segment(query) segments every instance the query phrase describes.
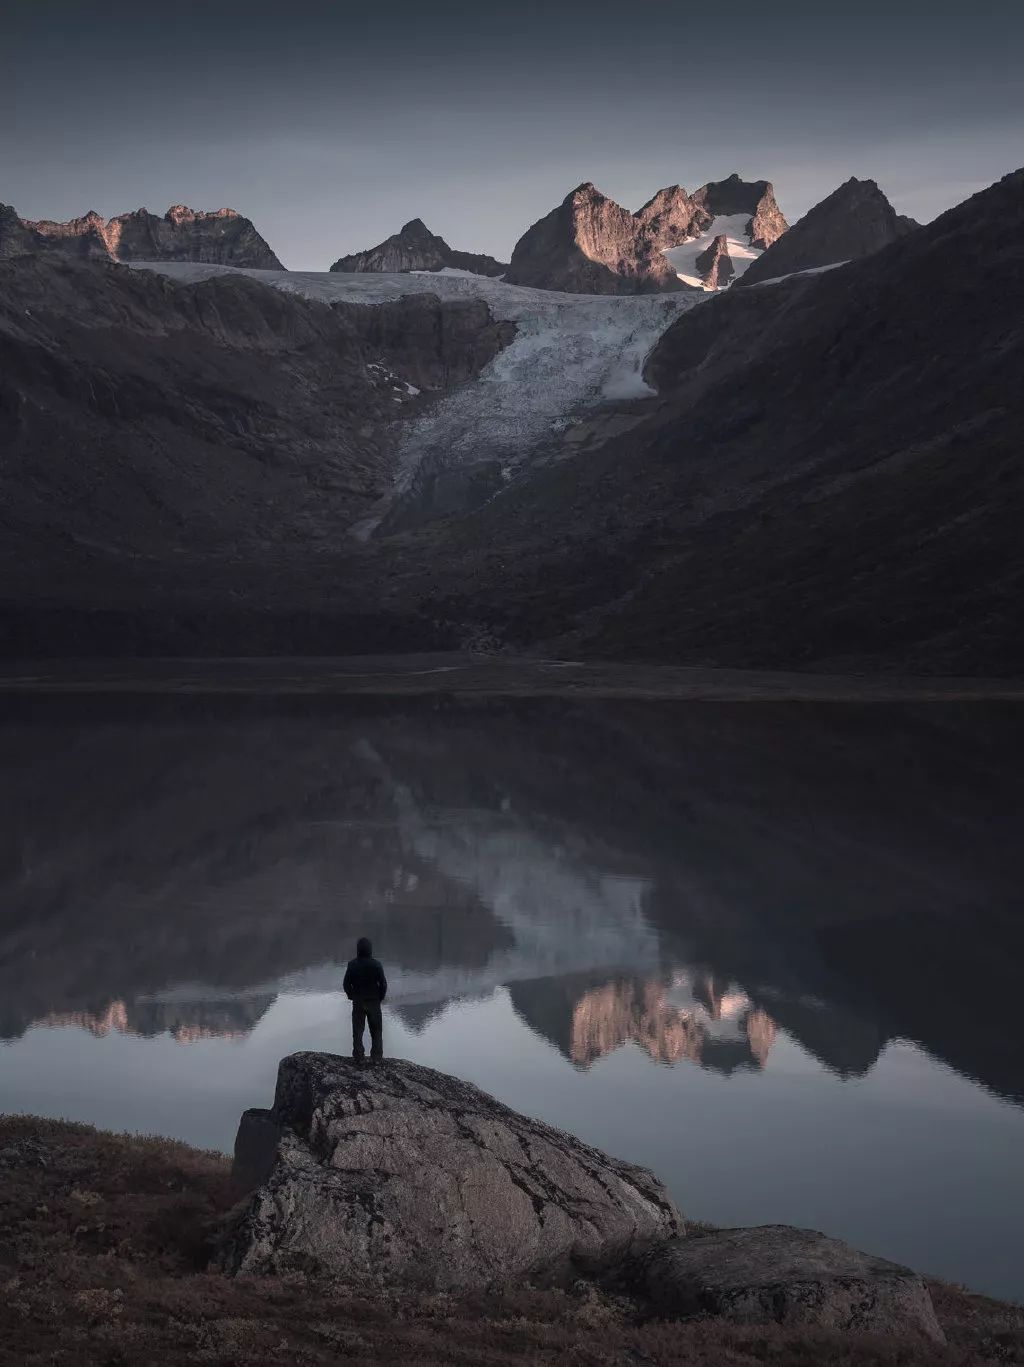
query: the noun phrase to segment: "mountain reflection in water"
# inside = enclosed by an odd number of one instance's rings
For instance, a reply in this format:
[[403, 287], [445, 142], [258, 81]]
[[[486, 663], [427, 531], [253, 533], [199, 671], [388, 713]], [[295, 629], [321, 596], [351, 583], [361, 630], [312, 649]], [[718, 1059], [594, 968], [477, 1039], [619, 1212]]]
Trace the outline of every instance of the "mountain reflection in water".
[[[147, 1128], [168, 1125], [155, 1097], [169, 1076], [207, 1110], [233, 1063], [209, 1049], [218, 1040], [258, 1049], [265, 1070], [290, 1048], [289, 1002], [331, 1000], [332, 1029], [300, 1047], [345, 1048], [340, 969], [358, 933], [370, 934], [389, 969], [392, 1034], [424, 1061], [458, 1070], [447, 1022], [454, 1008], [481, 1024], [482, 1084], [600, 1143], [606, 1132], [587, 1130], [599, 1086], [647, 1112], [682, 1066], [695, 1065], [734, 1089], [761, 1078], [748, 1104], [803, 1057], [844, 1086], [871, 1078], [884, 1054], [913, 1040], [920, 1070], [932, 1058], [1014, 1105], [1024, 1100], [1024, 1058], [1015, 1003], [1023, 927], [1017, 793], [1024, 729], [1014, 707], [940, 704], [891, 706], [527, 702], [168, 700], [37, 700], [15, 703], [0, 731], [3, 811], [0, 888], [0, 1106], [72, 1114], [44, 1039], [91, 1033], [104, 1043], [137, 1035], [151, 1053], [151, 1080], [132, 1101]], [[588, 1101], [566, 1116], [555, 1092], [512, 1093], [516, 1060], [529, 1052], [518, 1027], [546, 1045], [569, 1073], [593, 1079]], [[198, 1141], [228, 1143], [230, 1097], [213, 1131], [183, 1117], [176, 1132]], [[161, 1039], [186, 1046], [182, 1063], [153, 1051]], [[638, 1102], [639, 1066], [661, 1064]], [[85, 1067], [106, 1067], [97, 1041]], [[105, 1123], [99, 1102], [82, 1117]]]

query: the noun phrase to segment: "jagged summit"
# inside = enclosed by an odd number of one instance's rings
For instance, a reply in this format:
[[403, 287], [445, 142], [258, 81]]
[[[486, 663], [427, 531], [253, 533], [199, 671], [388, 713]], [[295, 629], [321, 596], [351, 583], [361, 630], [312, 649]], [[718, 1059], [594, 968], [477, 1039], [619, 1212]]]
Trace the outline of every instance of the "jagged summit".
[[890, 244], [919, 226], [914, 220], [898, 214], [875, 181], [851, 177], [798, 221], [783, 239], [775, 242], [744, 276], [743, 284], [751, 284], [868, 255]]
[[730, 257], [728, 237], [720, 233], [714, 238], [710, 247], [696, 258], [696, 266], [708, 289], [716, 289], [728, 284], [735, 274], [735, 268]]
[[451, 248], [443, 238], [431, 232], [420, 218], [414, 218], [405, 224], [401, 230], [373, 248], [340, 258], [330, 268], [331, 272], [352, 273], [404, 273], [412, 271], [438, 271], [444, 269], [463, 270], [486, 276], [502, 276], [507, 269], [506, 265], [487, 255], [463, 252]]
[[80, 258], [126, 262], [139, 260], [190, 261], [279, 270], [285, 268], [249, 220], [230, 207], [204, 212], [176, 203], [160, 218], [143, 207], [105, 220], [92, 208], [84, 216], [64, 222], [22, 220], [11, 206], [0, 206], [0, 258], [54, 251]]
[[[737, 261], [726, 260], [733, 272], [714, 270], [714, 282], [710, 282], [710, 266], [703, 273], [695, 260], [706, 257], [716, 236], [745, 239], [737, 255], [744, 266], [787, 230], [769, 181], [745, 182], [735, 172], [723, 181], [706, 183], [691, 196], [681, 184], [661, 188], [633, 214], [608, 197], [589, 180], [576, 187], [557, 208], [533, 225], [518, 241], [506, 279], [515, 284], [584, 293], [625, 294], [673, 291], [688, 288], [718, 288], [739, 272]], [[679, 262], [669, 255], [689, 242], [697, 246]], [[724, 254], [720, 247], [715, 260]]]

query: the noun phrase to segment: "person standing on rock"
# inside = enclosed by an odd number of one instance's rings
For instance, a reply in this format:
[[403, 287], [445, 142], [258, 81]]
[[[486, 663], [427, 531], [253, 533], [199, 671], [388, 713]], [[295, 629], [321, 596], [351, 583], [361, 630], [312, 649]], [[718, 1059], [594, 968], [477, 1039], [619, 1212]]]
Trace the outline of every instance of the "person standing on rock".
[[361, 936], [356, 945], [356, 957], [348, 963], [342, 986], [352, 1004], [353, 1058], [360, 1063], [365, 1057], [363, 1040], [364, 1028], [368, 1023], [371, 1037], [371, 1061], [383, 1059], [382, 1026], [382, 1007], [387, 991], [387, 982], [382, 965], [373, 955], [370, 939]]

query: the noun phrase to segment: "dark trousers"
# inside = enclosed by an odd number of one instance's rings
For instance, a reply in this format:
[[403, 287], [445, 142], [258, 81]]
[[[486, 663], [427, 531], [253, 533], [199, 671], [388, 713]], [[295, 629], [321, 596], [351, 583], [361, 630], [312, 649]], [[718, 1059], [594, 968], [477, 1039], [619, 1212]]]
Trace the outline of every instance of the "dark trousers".
[[365, 1025], [369, 1025], [371, 1041], [371, 1058], [378, 1059], [383, 1058], [382, 1029], [382, 1013], [380, 1001], [375, 999], [353, 1000], [352, 1007], [353, 1047], [353, 1058], [358, 1060], [364, 1058], [363, 1034]]

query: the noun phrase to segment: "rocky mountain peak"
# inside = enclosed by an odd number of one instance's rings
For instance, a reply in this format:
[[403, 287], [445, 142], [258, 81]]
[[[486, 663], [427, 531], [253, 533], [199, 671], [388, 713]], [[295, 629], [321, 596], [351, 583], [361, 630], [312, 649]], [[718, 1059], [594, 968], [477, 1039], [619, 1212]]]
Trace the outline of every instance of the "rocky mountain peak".
[[694, 213], [694, 203], [683, 186], [678, 184], [661, 189], [634, 214], [637, 223], [649, 232], [656, 243], [663, 248], [677, 245], [691, 235], [691, 229]]
[[531, 227], [517, 242], [506, 278], [511, 283], [578, 293], [615, 294], [650, 293], [684, 288], [662, 255], [651, 228], [588, 181], [574, 188], [557, 207]]
[[695, 221], [701, 231], [709, 227], [715, 218], [750, 215], [745, 231], [753, 248], [764, 250], [785, 233], [788, 226], [775, 198], [772, 182], [764, 180], [746, 182], [735, 172], [722, 181], [706, 183], [693, 194], [693, 201], [696, 207]]
[[710, 247], [696, 258], [696, 266], [708, 289], [718, 289], [729, 283], [735, 274], [735, 269], [730, 256], [727, 235], [721, 234], [715, 236]]
[[[167, 221], [177, 224], [216, 219], [237, 219], [241, 216], [233, 209], [226, 207], [211, 211], [196, 211], [187, 206], [179, 204], [170, 207], [164, 216]], [[146, 210], [139, 210], [138, 214], [145, 214]]]
[[[623, 294], [669, 291], [691, 288], [720, 288], [720, 284], [708, 284], [708, 275], [698, 270], [692, 279], [667, 259], [664, 254], [711, 233], [717, 237], [725, 228], [732, 236], [744, 235], [752, 247], [762, 250], [788, 228], [769, 181], [745, 182], [734, 172], [723, 181], [707, 183], [691, 196], [680, 183], [661, 188], [633, 214], [608, 197], [589, 181], [577, 186], [556, 209], [533, 225], [516, 245], [507, 279], [511, 283], [573, 292]], [[727, 283], [736, 272], [726, 242], [714, 249], [714, 280]], [[696, 249], [703, 258], [713, 248], [710, 237]], [[744, 222], [714, 227], [719, 218], [739, 218]]]
[[431, 232], [421, 218], [414, 218], [403, 225], [399, 232], [386, 239], [375, 247], [340, 258], [332, 264], [329, 271], [345, 273], [400, 273], [454, 269], [491, 277], [504, 275], [506, 265], [487, 255], [464, 252], [451, 248], [443, 238]]
[[777, 240], [759, 260], [753, 263], [742, 279], [744, 284], [751, 284], [805, 270], [827, 266], [871, 254], [897, 240], [918, 226], [914, 220], [898, 215], [875, 181], [851, 177], [805, 215], [781, 240]]

